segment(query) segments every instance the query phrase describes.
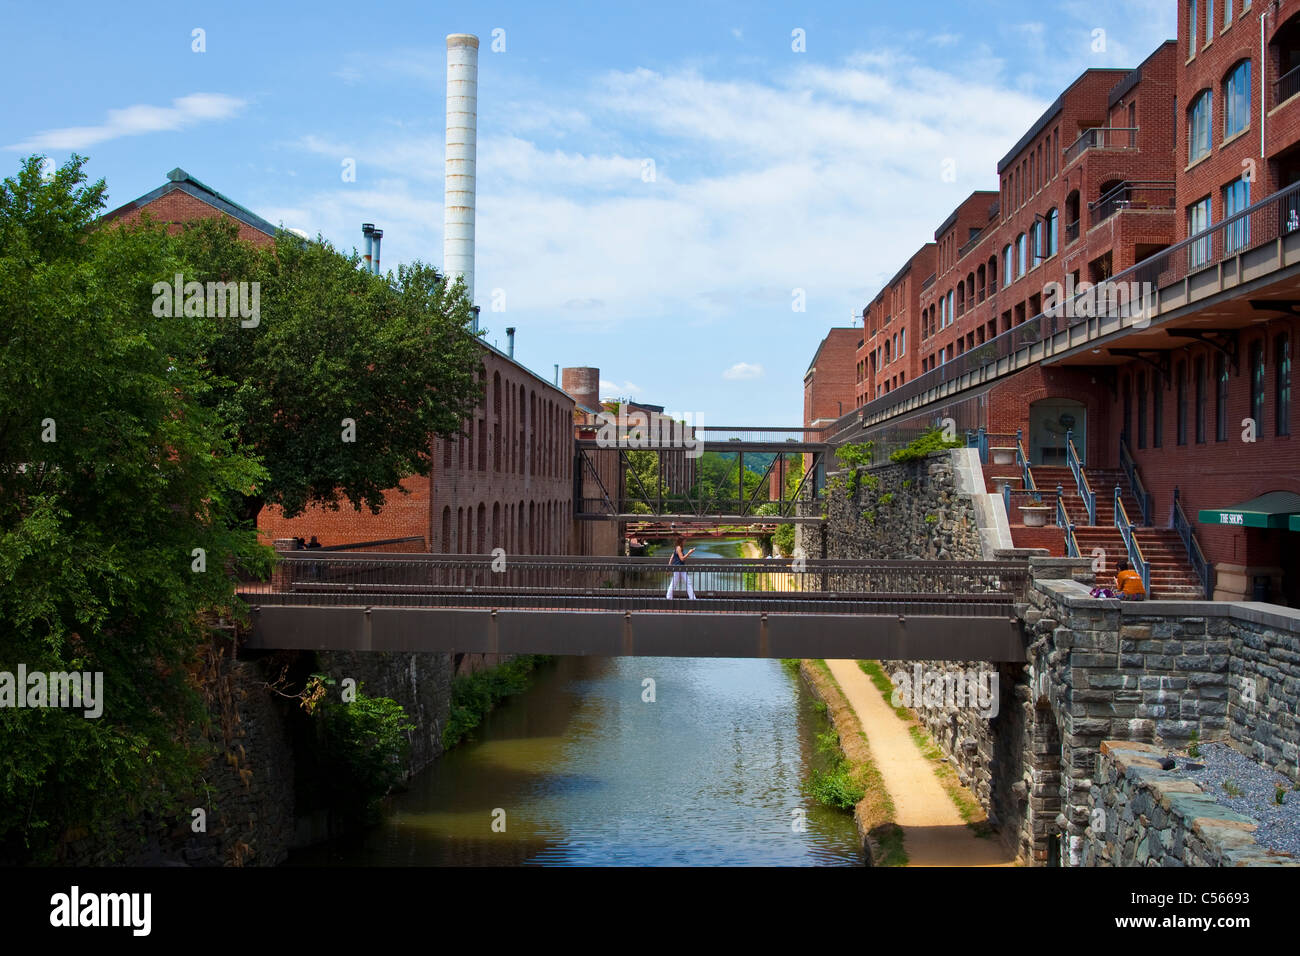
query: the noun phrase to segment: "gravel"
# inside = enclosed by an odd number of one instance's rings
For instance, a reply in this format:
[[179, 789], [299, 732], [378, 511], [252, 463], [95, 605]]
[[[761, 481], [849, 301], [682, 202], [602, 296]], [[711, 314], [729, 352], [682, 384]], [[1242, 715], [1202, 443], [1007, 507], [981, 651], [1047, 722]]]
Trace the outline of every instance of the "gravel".
[[[1223, 743], [1202, 744], [1198, 758], [1178, 757], [1178, 768], [1222, 805], [1254, 819], [1259, 825], [1254, 835], [1259, 846], [1300, 857], [1300, 789], [1296, 789], [1296, 782], [1260, 765]], [[1224, 786], [1226, 780], [1240, 789], [1240, 796], [1231, 796]], [[1276, 789], [1279, 785], [1284, 789], [1284, 802], [1280, 805], [1275, 802]], [[1190, 769], [1189, 764], [1204, 764], [1203, 769]]]

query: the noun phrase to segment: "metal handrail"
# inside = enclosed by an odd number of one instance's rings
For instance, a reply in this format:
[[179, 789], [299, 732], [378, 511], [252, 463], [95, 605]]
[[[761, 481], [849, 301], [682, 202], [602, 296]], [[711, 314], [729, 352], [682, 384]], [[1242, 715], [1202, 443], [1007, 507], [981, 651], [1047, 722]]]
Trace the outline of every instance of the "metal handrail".
[[1136, 127], [1094, 127], [1086, 130], [1068, 147], [1064, 151], [1063, 167], [1067, 166], [1089, 148], [1136, 149], [1136, 134], [1128, 137], [1132, 142], [1121, 145], [1114, 145], [1107, 142], [1110, 133], [1118, 133], [1137, 134], [1140, 129]]
[[1181, 505], [1179, 487], [1174, 488], [1172, 520], [1174, 529], [1178, 532], [1186, 550], [1189, 561], [1200, 581], [1206, 600], [1213, 600], [1212, 581], [1212, 567], [1205, 557]]
[[[1134, 182], [1126, 181], [1121, 183], [1095, 201], [1089, 203], [1089, 218], [1090, 228], [1109, 218], [1122, 208], [1173, 209], [1175, 202], [1175, 183], [1167, 181]], [[1164, 194], [1157, 199], [1140, 200], [1135, 197], [1143, 192]]]
[[1035, 490], [1036, 486], [1023, 445], [1023, 441], [1022, 430], [1018, 429], [1016, 435], [1016, 463], [1022, 468], [1022, 477], [1026, 490]]
[[1146, 597], [1151, 597], [1150, 580], [1150, 569], [1142, 553], [1123, 504], [1120, 488], [1116, 485], [1114, 493], [1114, 523], [1120, 532], [1131, 564], [1141, 577]]
[[1080, 553], [1074, 533], [1074, 526], [1069, 520], [1068, 513], [1064, 506], [1064, 496], [1060, 495], [1057, 499], [1057, 509], [1056, 524], [1064, 530], [1066, 557], [1078, 557]]
[[1297, 66], [1281, 76], [1274, 83], [1274, 106], [1279, 105], [1300, 92], [1300, 66]]
[[1153, 522], [1153, 499], [1142, 483], [1134, 460], [1122, 434], [1120, 440], [1120, 462], [1129, 482], [1130, 488], [1141, 509], [1143, 526], [1150, 527]]
[[1090, 526], [1096, 526], [1096, 497], [1091, 488], [1074, 444], [1072, 440], [1072, 429], [1067, 429], [1067, 462], [1074, 477], [1078, 491], [1086, 506], [1088, 514], [1088, 522]]
[[[1300, 230], [1300, 181], [1189, 237], [1157, 252], [1109, 278], [1110, 283], [1150, 283], [1153, 288], [1168, 288], [1195, 271]], [[862, 419], [893, 408], [946, 383], [992, 366], [1075, 326], [1092, 321], [1087, 314], [1080, 315], [1078, 310], [1061, 308], [1048, 315], [1043, 312], [926, 373], [921, 374], [837, 421], [830, 430], [840, 436], [872, 426]], [[1246, 243], [1224, 242], [1242, 233], [1241, 222], [1249, 220], [1250, 226]], [[1195, 265], [1190, 265], [1189, 252], [1195, 249], [1198, 253]], [[1211, 255], [1217, 247], [1220, 254]]]

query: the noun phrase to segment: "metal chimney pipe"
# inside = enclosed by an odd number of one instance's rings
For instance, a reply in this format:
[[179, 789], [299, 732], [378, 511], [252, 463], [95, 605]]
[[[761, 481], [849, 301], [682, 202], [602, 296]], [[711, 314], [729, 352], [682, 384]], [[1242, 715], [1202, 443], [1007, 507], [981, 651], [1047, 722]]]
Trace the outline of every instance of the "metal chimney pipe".
[[507, 337], [507, 353], [509, 358], [514, 359], [514, 346], [516, 327], [507, 327], [506, 331]]
[[374, 225], [371, 223], [363, 223], [362, 230], [365, 241], [365, 251], [363, 260], [365, 272], [372, 272], [372, 253]]
[[472, 309], [473, 316], [472, 323], [472, 330], [475, 335], [479, 334], [480, 306], [473, 306]]
[[554, 384], [558, 387], [560, 384], [560, 374], [559, 370], [560, 368], [558, 362], [554, 366]]
[[372, 270], [376, 275], [380, 274], [380, 249], [383, 232], [382, 228], [373, 230], [373, 253]]
[[458, 275], [463, 277], [470, 302], [474, 303], [476, 148], [478, 37], [467, 34], [454, 34], [446, 36], [447, 70], [444, 208], [444, 268], [451, 283]]

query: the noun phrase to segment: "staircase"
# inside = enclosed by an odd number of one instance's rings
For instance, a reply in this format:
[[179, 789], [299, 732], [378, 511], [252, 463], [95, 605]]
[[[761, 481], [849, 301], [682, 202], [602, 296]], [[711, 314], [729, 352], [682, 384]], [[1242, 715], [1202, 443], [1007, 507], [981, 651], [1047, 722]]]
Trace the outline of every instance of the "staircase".
[[1067, 514], [1075, 526], [1075, 538], [1082, 556], [1091, 556], [1096, 548], [1104, 549], [1106, 571], [1096, 575], [1097, 584], [1114, 587], [1118, 561], [1127, 559], [1127, 552], [1118, 528], [1114, 524], [1114, 489], [1118, 484], [1127, 516], [1134, 525], [1134, 536], [1150, 568], [1150, 599], [1201, 600], [1205, 598], [1199, 580], [1187, 559], [1186, 552], [1176, 530], [1141, 527], [1141, 508], [1128, 483], [1126, 475], [1119, 469], [1084, 468], [1085, 474], [1096, 497], [1096, 526], [1089, 526], [1086, 505], [1076, 491], [1073, 475], [1068, 467], [1037, 466], [1032, 469], [1035, 482], [1042, 489], [1054, 489], [1059, 482], [1067, 492], [1063, 497]]

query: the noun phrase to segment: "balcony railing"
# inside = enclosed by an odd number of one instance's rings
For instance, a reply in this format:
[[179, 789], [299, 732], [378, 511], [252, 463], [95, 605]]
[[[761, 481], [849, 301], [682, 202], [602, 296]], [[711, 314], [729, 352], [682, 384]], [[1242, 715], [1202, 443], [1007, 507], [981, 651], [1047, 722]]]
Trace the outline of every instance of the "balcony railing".
[[923, 281], [920, 288], [923, 290], [928, 288], [935, 283], [936, 274], [932, 273]]
[[986, 235], [985, 231], [982, 231], [971, 238], [958, 249], [958, 259], [962, 258], [970, 251], [975, 248]]
[[[1163, 289], [1180, 282], [1190, 273], [1300, 231], [1300, 182], [1267, 197], [1190, 238], [1181, 241], [1112, 276], [1109, 281], [1116, 283], [1150, 283], [1152, 288]], [[1063, 306], [1052, 315], [1041, 314], [1006, 331], [946, 363], [903, 384], [827, 428], [825, 440], [833, 442], [847, 440], [850, 434], [892, 414], [892, 409], [945, 384], [1006, 362], [1018, 353], [1045, 342], [1058, 333], [1090, 321], [1089, 314]], [[1007, 369], [1022, 367], [1008, 362]]]
[[1136, 149], [1138, 128], [1101, 127], [1088, 129], [1081, 134], [1078, 139], [1065, 150], [1063, 166], [1067, 166], [1089, 149], [1094, 148], [1117, 149]]
[[1124, 182], [1114, 188], [1094, 202], [1089, 204], [1089, 215], [1090, 229], [1123, 209], [1173, 209], [1175, 204], [1175, 187], [1173, 182]]
[[1280, 104], [1300, 92], [1300, 65], [1280, 77], [1274, 82], [1274, 105]]
[[1079, 220], [1077, 219], [1072, 222], [1068, 223], [1065, 228], [1065, 241], [1067, 245], [1079, 238]]

